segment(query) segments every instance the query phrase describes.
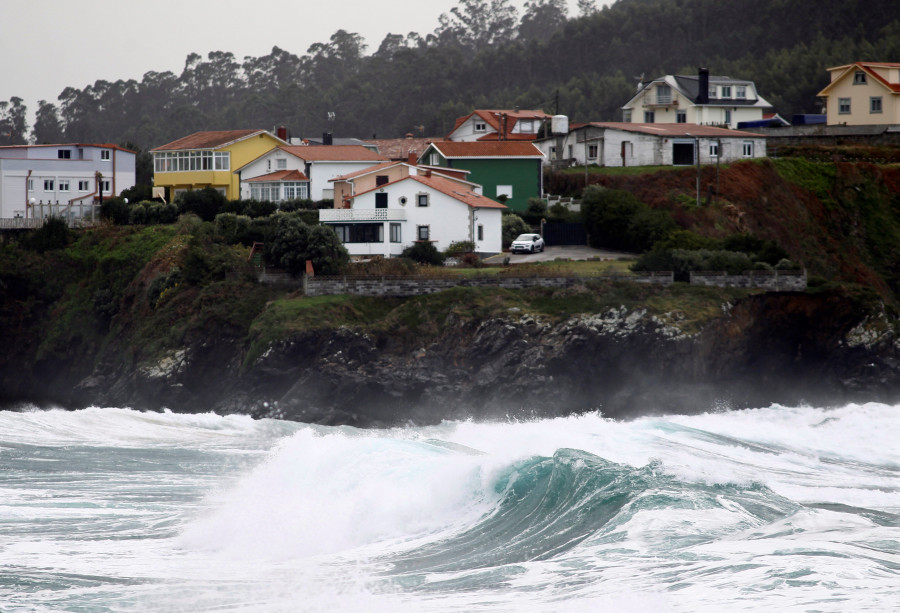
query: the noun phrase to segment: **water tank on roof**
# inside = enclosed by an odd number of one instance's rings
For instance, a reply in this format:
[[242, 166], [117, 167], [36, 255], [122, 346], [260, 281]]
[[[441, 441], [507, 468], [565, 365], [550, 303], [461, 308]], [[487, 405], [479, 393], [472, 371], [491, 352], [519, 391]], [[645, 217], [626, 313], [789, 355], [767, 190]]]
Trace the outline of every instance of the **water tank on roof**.
[[568, 134], [569, 126], [568, 117], [564, 115], [554, 115], [551, 120], [551, 132], [555, 135], [564, 134]]

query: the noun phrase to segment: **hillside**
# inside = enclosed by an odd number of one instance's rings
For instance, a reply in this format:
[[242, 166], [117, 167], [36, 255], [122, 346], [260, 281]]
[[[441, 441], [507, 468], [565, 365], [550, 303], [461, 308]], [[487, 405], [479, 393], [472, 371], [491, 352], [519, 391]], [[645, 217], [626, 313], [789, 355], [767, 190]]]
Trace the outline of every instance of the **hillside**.
[[212, 224], [185, 217], [169, 226], [106, 226], [79, 232], [63, 250], [25, 239], [0, 246], [0, 405], [24, 401], [79, 406], [93, 403], [185, 411], [247, 412], [316, 422], [382, 425], [409, 420], [429, 422], [448, 417], [558, 414], [599, 408], [610, 416], [705, 410], [721, 402], [737, 407], [813, 400], [821, 403], [900, 399], [900, 350], [897, 299], [900, 234], [900, 171], [897, 167], [784, 159], [740, 163], [721, 169], [718, 200], [696, 207], [693, 171], [671, 170], [639, 175], [593, 175], [592, 180], [631, 191], [652, 206], [670, 210], [682, 226], [709, 237], [747, 231], [777, 242], [810, 271], [810, 289], [804, 293], [776, 294], [675, 285], [667, 288], [601, 280], [572, 290], [498, 290], [467, 288], [407, 299], [335, 297], [312, 299], [255, 282], [246, 247], [227, 245]]

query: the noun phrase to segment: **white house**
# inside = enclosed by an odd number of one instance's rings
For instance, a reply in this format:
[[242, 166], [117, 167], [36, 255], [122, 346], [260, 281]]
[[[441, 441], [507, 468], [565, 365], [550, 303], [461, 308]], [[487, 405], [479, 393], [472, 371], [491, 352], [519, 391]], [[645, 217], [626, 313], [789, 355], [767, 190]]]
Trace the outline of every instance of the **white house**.
[[743, 159], [766, 157], [766, 140], [765, 135], [716, 127], [687, 124], [645, 124], [614, 122], [596, 122], [586, 124], [574, 125], [567, 134], [543, 139], [534, 143], [545, 155], [549, 163], [569, 166], [594, 165], [611, 167], [675, 165], [692, 165], [696, 163], [695, 150], [699, 151], [700, 164], [727, 163]]
[[365, 147], [356, 145], [331, 145], [311, 146], [283, 146], [274, 148], [234, 171], [239, 177], [241, 198], [278, 201], [299, 198], [308, 198], [316, 201], [335, 197], [330, 180], [377, 164], [389, 159]]
[[536, 139], [545, 123], [550, 122], [551, 116], [540, 110], [526, 110], [513, 109], [509, 110], [476, 110], [466, 116], [457, 118], [454, 127], [444, 140], [463, 142], [498, 140], [519, 140], [530, 141]]
[[482, 254], [496, 254], [502, 250], [502, 211], [506, 209], [504, 205], [479, 194], [467, 182], [441, 175], [431, 170], [408, 167], [409, 175], [344, 197], [350, 208], [323, 209], [318, 212], [320, 221], [332, 226], [352, 256], [399, 256], [405, 248], [417, 241], [431, 241], [439, 251], [446, 250], [451, 243], [471, 240], [475, 245], [475, 251]]
[[697, 75], [667, 75], [640, 84], [636, 93], [622, 108], [623, 122], [646, 123], [680, 123], [721, 126], [736, 128], [738, 123], [763, 120], [763, 114], [771, 109], [771, 105], [758, 94], [754, 82], [725, 76], [711, 76], [706, 68], [701, 68]]
[[118, 196], [122, 191], [135, 185], [135, 153], [112, 144], [69, 143], [52, 145], [25, 145], [0, 147], [0, 218], [41, 218], [53, 215], [65, 216], [73, 219], [83, 217], [92, 218], [91, 206], [102, 197]]

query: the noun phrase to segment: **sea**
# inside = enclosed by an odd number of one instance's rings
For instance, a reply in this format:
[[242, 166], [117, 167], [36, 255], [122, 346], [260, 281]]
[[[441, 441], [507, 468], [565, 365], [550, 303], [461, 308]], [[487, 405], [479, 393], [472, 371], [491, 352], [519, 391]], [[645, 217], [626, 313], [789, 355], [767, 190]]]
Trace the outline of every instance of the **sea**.
[[873, 403], [839, 407], [777, 406], [617, 421], [595, 414], [532, 421], [456, 422], [375, 430], [321, 426], [233, 415], [140, 412], [123, 408], [0, 411], [0, 611], [322, 612], [678, 612], [793, 611], [816, 612], [900, 611], [900, 407]]

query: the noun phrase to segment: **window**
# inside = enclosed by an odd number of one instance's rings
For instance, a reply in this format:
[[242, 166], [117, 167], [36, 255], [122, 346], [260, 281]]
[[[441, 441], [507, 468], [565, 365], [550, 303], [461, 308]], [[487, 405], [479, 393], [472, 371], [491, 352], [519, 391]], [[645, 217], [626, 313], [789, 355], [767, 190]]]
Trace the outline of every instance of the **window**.
[[551, 160], [556, 160], [557, 158], [557, 150], [555, 146], [550, 146], [549, 151]]
[[475, 122], [474, 127], [474, 131], [477, 132], [485, 132], [486, 130], [486, 123], [484, 122]]
[[598, 145], [589, 145], [588, 148], [588, 159], [596, 159], [598, 156]]
[[484, 228], [482, 224], [477, 225], [477, 240], [479, 241], [483, 241], [484, 239]]
[[732, 120], [732, 111], [729, 109], [725, 109], [725, 123], [726, 125], [730, 125]]
[[496, 197], [505, 196], [509, 199], [513, 197], [513, 185], [498, 185], [496, 191]]
[[276, 169], [281, 170], [285, 170], [287, 167], [287, 160], [283, 158], [279, 159], [276, 159]]
[[230, 152], [214, 152], [214, 170], [230, 170]]
[[838, 98], [838, 110], [839, 114], [850, 114], [851, 110], [851, 102], [850, 98]]
[[110, 193], [111, 191], [111, 184], [110, 180], [102, 180], [101, 183], [101, 188], [103, 193]]
[[380, 209], [384, 209], [388, 208], [388, 193], [383, 192], [375, 193], [375, 208]]
[[870, 97], [870, 113], [882, 113], [882, 99], [879, 95], [878, 97]]
[[250, 184], [251, 190], [251, 200], [277, 202], [281, 200], [281, 195], [280, 191], [281, 184], [278, 182], [254, 182]]
[[390, 242], [395, 243], [401, 243], [401, 223], [390, 223]]
[[272, 167], [272, 160], [270, 159], [268, 159], [266, 163], [267, 169], [266, 167], [267, 172], [271, 171]]
[[663, 105], [671, 104], [672, 101], [671, 90], [670, 86], [666, 84], [659, 84], [656, 88], [657, 98], [656, 103]]
[[680, 110], [676, 111], [676, 123], [686, 123], [686, 111], [684, 110]]
[[866, 72], [862, 71], [856, 71], [854, 75], [853, 83], [854, 85], [861, 84], [865, 85], [867, 82]]
[[45, 179], [43, 182], [43, 187], [44, 191], [54, 191], [54, 180], [52, 179]]
[[721, 88], [722, 98], [731, 98], [732, 93], [732, 89], [731, 86], [722, 86]]
[[645, 111], [644, 114], [644, 123], [654, 123], [655, 119], [655, 112], [653, 111]]
[[429, 195], [426, 193], [421, 193], [417, 195], [417, 206], [421, 207], [425, 207], [429, 206]]
[[71, 159], [71, 150], [58, 150], [58, 159]]
[[753, 157], [753, 141], [744, 141], [742, 147], [742, 153], [744, 157]]
[[78, 191], [83, 192], [91, 191], [90, 190], [90, 181], [88, 180], [79, 180], [78, 183]]
[[29, 192], [33, 192], [34, 190], [34, 181], [33, 179], [29, 179], [28, 182], [28, 186], [27, 188]]
[[718, 143], [710, 143], [709, 146], [709, 156], [712, 157], [718, 157], [719, 153], [719, 147]]
[[101, 160], [110, 160], [111, 158], [111, 151], [109, 150], [101, 150]]
[[335, 232], [343, 243], [379, 243], [383, 242], [383, 224], [379, 223], [362, 223], [360, 224], [337, 224], [332, 226]]
[[717, 98], [717, 88], [713, 86], [710, 86], [708, 92], [708, 97], [712, 99], [713, 98]]
[[306, 182], [284, 182], [282, 184], [283, 200], [305, 199], [308, 197], [307, 192], [307, 188], [308, 186]]
[[571, 144], [567, 146], [568, 156], [569, 160], [570, 159], [574, 157], [573, 144], [572, 146]]
[[386, 175], [377, 175], [376, 178], [376, 186], [386, 185], [389, 181], [389, 177]]
[[623, 122], [628, 123], [632, 122], [632, 110], [628, 109], [629, 110], [623, 110]]
[[67, 179], [63, 179], [58, 181], [58, 190], [63, 192], [67, 192], [70, 191], [70, 181]]
[[430, 226], [426, 225], [417, 226], [417, 234], [418, 240], [423, 241], [428, 241], [430, 236]]
[[520, 119], [517, 123], [513, 131], [517, 133], [532, 134], [537, 132], [536, 121], [532, 119]]
[[735, 97], [739, 99], [745, 99], [746, 97], [746, 93], [747, 89], [746, 86], [740, 85], [736, 87], [736, 92]]
[[435, 153], [433, 153], [429, 155], [429, 165], [435, 166], [439, 165], [439, 154]]

